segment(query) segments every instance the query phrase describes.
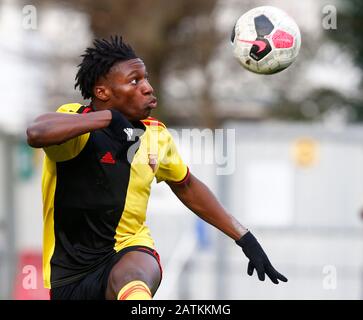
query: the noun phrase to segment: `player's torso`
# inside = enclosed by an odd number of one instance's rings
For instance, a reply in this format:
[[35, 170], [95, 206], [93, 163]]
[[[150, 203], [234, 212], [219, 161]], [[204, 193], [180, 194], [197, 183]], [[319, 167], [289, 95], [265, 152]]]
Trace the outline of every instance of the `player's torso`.
[[46, 286], [63, 284], [70, 279], [80, 276], [100, 263], [116, 252], [127, 246], [134, 245], [144, 245], [153, 248], [153, 241], [145, 224], [147, 205], [151, 189], [151, 185], [157, 171], [159, 160], [165, 155], [167, 148], [167, 139], [158, 126], [152, 127], [140, 123], [134, 128], [127, 128], [129, 133], [134, 132], [130, 140], [123, 132], [119, 135], [107, 128], [91, 132], [79, 154], [68, 160], [54, 161], [47, 155], [45, 159], [43, 171], [44, 233], [44, 259], [45, 281]]
[[80, 154], [72, 160], [57, 163], [57, 184], [55, 196], [55, 208], [63, 215], [69, 215], [72, 220], [80, 212], [94, 214], [98, 217], [100, 224], [104, 218], [111, 228], [115, 230], [124, 214], [132, 215], [136, 230], [145, 220], [146, 210], [152, 182], [155, 176], [160, 156], [163, 152], [163, 143], [157, 131], [146, 126], [143, 131], [136, 129], [139, 137], [134, 141], [125, 142], [117, 140], [108, 129], [99, 130], [92, 132], [86, 145]]

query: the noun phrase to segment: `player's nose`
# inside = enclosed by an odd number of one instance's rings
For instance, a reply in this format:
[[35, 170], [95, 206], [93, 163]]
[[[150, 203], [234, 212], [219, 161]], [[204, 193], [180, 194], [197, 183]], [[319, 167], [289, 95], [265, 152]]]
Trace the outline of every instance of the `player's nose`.
[[154, 92], [153, 88], [147, 79], [146, 79], [143, 81], [142, 92], [144, 95], [152, 95]]

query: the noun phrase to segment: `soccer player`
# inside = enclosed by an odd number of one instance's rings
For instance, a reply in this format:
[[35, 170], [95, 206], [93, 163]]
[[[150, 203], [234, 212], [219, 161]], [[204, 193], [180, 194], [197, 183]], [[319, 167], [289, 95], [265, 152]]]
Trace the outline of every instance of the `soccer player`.
[[162, 276], [160, 261], [148, 228], [144, 223], [152, 181], [156, 178], [158, 182], [165, 181], [180, 200], [199, 217], [223, 232], [239, 245], [249, 260], [247, 273], [251, 276], [255, 268], [259, 279], [263, 281], [266, 275], [276, 284], [287, 279], [274, 269], [264, 251], [254, 236], [223, 208], [208, 188], [192, 174], [182, 160], [170, 134], [163, 123], [148, 116], [157, 106], [157, 100], [149, 82], [145, 65], [129, 45], [125, 44], [120, 36], [109, 39], [95, 40], [94, 46], [86, 49], [76, 77], [76, 84], [85, 99], [91, 99], [87, 106], [76, 103], [65, 104], [53, 113], [46, 113], [38, 117], [27, 129], [28, 142], [30, 146], [44, 149], [45, 155], [42, 180], [44, 233], [43, 237], [43, 263], [45, 287], [50, 288], [51, 299], [151, 299], [157, 290]]

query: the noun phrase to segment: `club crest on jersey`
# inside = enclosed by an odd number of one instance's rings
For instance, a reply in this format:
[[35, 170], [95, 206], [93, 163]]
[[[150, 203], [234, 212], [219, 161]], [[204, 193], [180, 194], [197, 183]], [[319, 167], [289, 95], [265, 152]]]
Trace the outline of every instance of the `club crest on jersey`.
[[149, 162], [150, 163], [148, 163], [154, 173], [156, 170], [158, 155], [156, 154], [148, 154]]
[[132, 140], [133, 130], [132, 128], [124, 128], [123, 132], [124, 131], [126, 133], [127, 137], [127, 141], [131, 141]]

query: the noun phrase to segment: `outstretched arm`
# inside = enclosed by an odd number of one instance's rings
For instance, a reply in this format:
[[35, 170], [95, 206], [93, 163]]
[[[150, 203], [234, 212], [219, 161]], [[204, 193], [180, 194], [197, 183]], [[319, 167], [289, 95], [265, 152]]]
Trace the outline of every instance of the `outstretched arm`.
[[209, 188], [194, 176], [190, 173], [190, 177], [186, 183], [180, 185], [169, 183], [170, 187], [177, 197], [192, 211], [205, 221], [214, 226], [236, 241], [250, 261], [248, 265], [248, 274], [252, 275], [255, 268], [259, 278], [262, 282], [265, 278], [265, 274], [277, 285], [278, 280], [286, 282], [287, 280], [284, 276], [275, 270], [271, 264], [267, 256], [258, 242], [251, 232], [243, 226], [231, 215], [223, 208]]
[[103, 111], [95, 112], [84, 114], [69, 114], [53, 112], [54, 113], [47, 113], [40, 116], [27, 128], [27, 134], [28, 144], [33, 147], [39, 148], [59, 144], [69, 140], [85, 133], [108, 126], [112, 118], [112, 114], [108, 109]]
[[223, 232], [228, 236], [237, 241], [249, 231], [243, 226], [231, 215], [225, 210], [207, 186], [194, 176], [191, 173], [188, 180], [185, 184], [179, 185], [170, 183], [169, 186], [175, 194], [181, 201], [181, 202], [202, 219]]

